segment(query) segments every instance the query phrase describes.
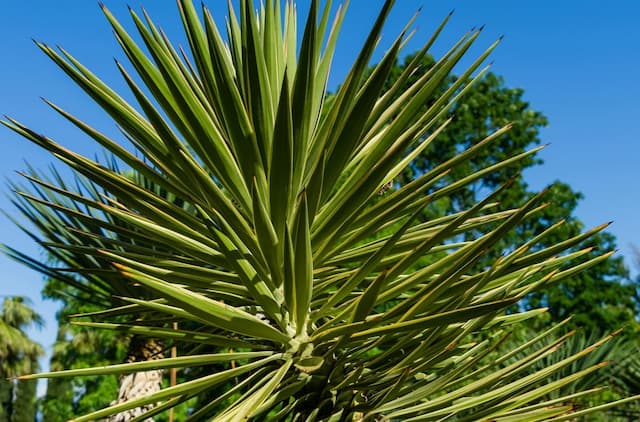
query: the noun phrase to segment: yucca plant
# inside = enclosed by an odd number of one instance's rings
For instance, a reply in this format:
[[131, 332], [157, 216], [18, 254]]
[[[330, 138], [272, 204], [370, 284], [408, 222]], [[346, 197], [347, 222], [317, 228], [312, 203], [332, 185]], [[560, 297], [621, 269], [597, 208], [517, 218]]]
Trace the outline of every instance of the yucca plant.
[[[572, 412], [575, 396], [545, 399], [550, 393], [603, 366], [602, 362], [544, 385], [540, 383], [598, 347], [606, 338], [549, 366], [532, 372], [527, 369], [562, 345], [565, 336], [538, 348], [538, 341], [527, 341], [499, 359], [486, 359], [506, 338], [510, 327], [545, 310], [517, 313], [512, 307], [533, 290], [560, 281], [607, 258], [611, 253], [586, 261], [580, 259], [587, 251], [566, 252], [605, 226], [543, 249], [537, 244], [562, 223], [557, 223], [480, 271], [477, 263], [504, 235], [544, 206], [537, 197], [517, 209], [501, 210], [492, 193], [468, 210], [423, 222], [419, 218], [426, 207], [469, 183], [537, 152], [540, 148], [509, 158], [446, 185], [441, 176], [485, 149], [511, 128], [506, 126], [403, 186], [393, 186], [393, 179], [448, 126], [450, 106], [464, 100], [465, 90], [487, 70], [478, 70], [498, 41], [481, 54], [443, 94], [439, 87], [481, 32], [469, 31], [407, 90], [403, 89], [413, 70], [411, 66], [385, 91], [388, 75], [410, 34], [411, 21], [371, 72], [367, 68], [394, 0], [386, 1], [348, 75], [334, 95], [327, 96], [328, 75], [346, 4], [330, 22], [331, 2], [312, 1], [299, 47], [295, 5], [268, 0], [255, 12], [253, 1], [241, 0], [238, 12], [230, 5], [225, 39], [205, 7], [201, 17], [190, 0], [178, 1], [191, 53], [175, 48], [147, 15], [131, 14], [147, 51], [140, 47], [105, 7], [105, 13], [136, 74], [117, 64], [139, 105], [131, 105], [66, 51], [37, 45], [103, 108], [119, 126], [131, 147], [122, 145], [50, 102], [51, 106], [114, 156], [117, 166], [86, 158], [8, 117], [4, 124], [47, 150], [71, 168], [89, 189], [74, 189], [31, 173], [34, 193], [22, 190], [22, 209], [41, 232], [33, 234], [49, 251], [75, 264], [75, 277], [66, 277], [76, 288], [117, 283], [133, 292], [78, 323], [96, 329], [110, 329], [180, 346], [178, 357], [25, 376], [29, 378], [121, 374], [172, 368], [198, 368], [187, 382], [80, 417], [78, 421], [95, 420], [145, 406], [153, 409], [131, 420], [143, 420], [193, 398], [206, 396], [188, 419], [326, 421], [357, 420], [571, 420], [594, 409]], [[65, 278], [68, 269], [28, 262], [50, 276]], [[419, 63], [444, 27], [447, 17], [413, 60]], [[509, 358], [525, 352], [524, 356], [505, 366]], [[554, 336], [554, 328], [540, 336]], [[29, 259], [11, 250], [17, 259]]]

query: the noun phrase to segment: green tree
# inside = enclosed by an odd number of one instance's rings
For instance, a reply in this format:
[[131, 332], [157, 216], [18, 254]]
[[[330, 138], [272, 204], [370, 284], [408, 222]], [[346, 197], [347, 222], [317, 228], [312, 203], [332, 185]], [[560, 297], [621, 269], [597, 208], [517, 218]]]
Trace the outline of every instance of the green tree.
[[[547, 119], [541, 112], [534, 110], [524, 98], [524, 89], [507, 87], [503, 78], [489, 71], [467, 91], [463, 100], [453, 106], [451, 113], [454, 118], [445, 131], [433, 141], [430, 147], [421, 152], [395, 183], [402, 186], [436, 166], [444, 159], [450, 159], [503, 126], [513, 123], [513, 128], [496, 142], [492, 148], [485, 150], [453, 169], [440, 180], [443, 185], [459, 180], [492, 164], [522, 153], [540, 144], [540, 129], [547, 125]], [[572, 325], [582, 327], [591, 332], [605, 332], [635, 322], [638, 303], [635, 298], [635, 288], [628, 280], [628, 273], [621, 256], [617, 256], [603, 262], [558, 284], [551, 285], [531, 294], [523, 304], [527, 310], [546, 305], [552, 321], [559, 322], [572, 315]], [[540, 243], [539, 248], [554, 245], [585, 230], [584, 225], [574, 214], [582, 195], [558, 180], [549, 187], [544, 199], [548, 206], [501, 239], [499, 247], [478, 265], [486, 265], [497, 258], [501, 251], [513, 249], [524, 240], [537, 235], [550, 225], [564, 219], [564, 224]], [[511, 209], [534, 196], [522, 174], [528, 168], [543, 164], [536, 153], [485, 176], [453, 192], [441, 202], [440, 209], [426, 210], [423, 219], [427, 220], [442, 212], [453, 213], [469, 208], [488, 192], [513, 179], [511, 186], [495, 198], [503, 209]], [[415, 70], [406, 83], [407, 87], [434, 66], [434, 59], [428, 55], [415, 62], [415, 55], [409, 55], [402, 63], [395, 66], [387, 85], [392, 86], [408, 67]], [[603, 252], [617, 249], [615, 236], [601, 231], [573, 249], [591, 247], [594, 251], [585, 255], [585, 261]], [[441, 88], [442, 92], [456, 82], [457, 76], [450, 76]]]
[[32, 325], [42, 326], [42, 319], [35, 311], [28, 306], [27, 300], [21, 297], [6, 297], [3, 301], [3, 306], [0, 312], [0, 422], [20, 422], [35, 421], [36, 397], [36, 381], [16, 381], [14, 377], [27, 373], [31, 373], [38, 370], [38, 359], [43, 353], [41, 346], [29, 338], [23, 330]]
[[[73, 383], [72, 379], [52, 379], [47, 381], [47, 388], [45, 396], [41, 403], [42, 414], [44, 420], [49, 420], [53, 422], [60, 422], [69, 420], [74, 416], [73, 407], [74, 398]], [[65, 359], [62, 357], [64, 348], [60, 351], [60, 345], [68, 341], [65, 329], [58, 318], [59, 325], [52, 355], [50, 361], [50, 368], [53, 370], [61, 370], [65, 368], [64, 364], [60, 363]]]
[[[548, 345], [520, 344], [524, 357], [505, 366], [512, 354], [486, 359], [507, 337], [511, 327], [543, 311], [504, 313], [527, 294], [608, 259], [608, 252], [577, 266], [589, 251], [571, 249], [595, 233], [579, 234], [547, 247], [540, 243], [559, 227], [553, 225], [510, 250], [501, 248], [503, 237], [541, 210], [540, 195], [509, 210], [497, 209], [494, 201], [510, 188], [503, 184], [461, 212], [440, 214], [421, 222], [422, 210], [449, 198], [451, 193], [535, 153], [535, 149], [442, 184], [447, 175], [492, 147], [511, 127], [501, 127], [393, 192], [384, 192], [418, 153], [446, 129], [446, 117], [496, 43], [491, 45], [444, 93], [440, 87], [480, 34], [472, 30], [408, 89], [404, 82], [407, 71], [385, 91], [385, 85], [406, 39], [403, 31], [374, 70], [367, 75], [368, 64], [394, 2], [386, 1], [347, 78], [333, 98], [327, 101], [325, 88], [343, 10], [339, 8], [334, 26], [329, 25], [330, 3], [321, 13], [319, 1], [312, 2], [299, 49], [294, 4], [269, 1], [256, 11], [252, 0], [241, 1], [239, 20], [231, 7], [226, 44], [206, 7], [201, 15], [190, 0], [178, 2], [192, 57], [179, 54], [147, 16], [132, 15], [149, 57], [110, 12], [104, 11], [144, 87], [119, 66], [140, 107], [140, 112], [64, 51], [58, 52], [43, 44], [39, 46], [118, 123], [136, 150], [132, 152], [54, 105], [56, 109], [127, 166], [126, 171], [81, 156], [10, 118], [3, 124], [59, 157], [90, 184], [71, 188], [29, 173], [38, 193], [21, 192], [26, 215], [36, 211], [35, 225], [51, 254], [67, 254], [73, 271], [91, 283], [120, 282], [132, 292], [101, 311], [76, 316], [78, 325], [177, 343], [181, 351], [178, 357], [22, 376], [27, 379], [125, 374], [172, 368], [199, 368], [178, 385], [76, 418], [80, 422], [98, 419], [153, 405], [143, 419], [207, 393], [213, 400], [198, 405], [189, 419], [245, 420], [252, 419], [326, 421], [351, 420], [535, 420], [578, 418], [595, 409], [575, 410], [570, 396], [548, 401], [544, 396], [601, 367], [595, 365], [538, 389], [536, 385], [610, 340], [605, 338], [553, 365], [523, 376], [540, 357], [556, 352], [564, 338]], [[81, 290], [91, 288], [63, 275], [70, 270], [34, 264], [36, 268]], [[63, 224], [71, 216], [87, 223], [82, 230], [70, 229]], [[154, 184], [160, 191], [126, 177], [130, 170]], [[64, 228], [57, 242], [46, 242], [51, 226]], [[491, 251], [502, 256], [481, 266]], [[436, 258], [423, 267], [415, 265], [429, 255]]]
[[[13, 406], [12, 422], [27, 422], [36, 421], [37, 408], [36, 404], [37, 384], [38, 383], [33, 380], [18, 382], [15, 387], [15, 396]], [[39, 367], [37, 361], [33, 360], [31, 364], [32, 371], [37, 371]]]
[[[102, 309], [89, 301], [72, 287], [54, 279], [47, 279], [43, 295], [48, 298], [58, 300], [64, 304], [57, 314], [58, 332], [50, 362], [51, 370], [59, 370], [106, 365], [112, 362], [125, 361], [128, 342], [115, 333], [107, 331], [90, 331], [69, 324], [70, 315]], [[43, 420], [57, 422], [66, 421], [90, 412], [95, 409], [107, 406], [116, 398], [118, 390], [118, 381], [116, 377], [88, 377], [80, 379], [48, 379], [46, 395], [42, 403]]]

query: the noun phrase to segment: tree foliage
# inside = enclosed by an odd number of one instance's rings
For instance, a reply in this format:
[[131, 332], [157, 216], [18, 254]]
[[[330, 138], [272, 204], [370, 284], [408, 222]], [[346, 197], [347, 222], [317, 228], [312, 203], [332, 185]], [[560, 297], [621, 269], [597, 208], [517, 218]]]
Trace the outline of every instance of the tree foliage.
[[[444, 132], [433, 141], [431, 146], [420, 153], [395, 182], [401, 187], [433, 168], [444, 159], [450, 159], [480, 139], [510, 123], [514, 127], [496, 142], [493, 148], [483, 151], [448, 173], [441, 181], [443, 185], [461, 179], [496, 162], [520, 154], [541, 143], [540, 130], [547, 125], [547, 119], [542, 112], [534, 110], [524, 98], [524, 89], [507, 87], [503, 78], [490, 71], [469, 89], [463, 100], [452, 108], [453, 120]], [[572, 316], [570, 326], [583, 328], [589, 332], [604, 332], [635, 323], [638, 307], [634, 285], [630, 281], [622, 256], [616, 256], [568, 279], [532, 293], [523, 304], [526, 310], [543, 306], [550, 308], [548, 321], [558, 322]], [[478, 265], [487, 265], [505, 250], [513, 249], [524, 240], [534, 237], [551, 224], [564, 219], [564, 224], [540, 243], [540, 247], [552, 246], [587, 229], [575, 213], [582, 195], [563, 182], [555, 181], [543, 197], [548, 206], [501, 239], [500, 246]], [[504, 209], [510, 209], [534, 196], [526, 181], [526, 169], [543, 164], [542, 159], [536, 154], [522, 158], [512, 165], [491, 173], [464, 187], [453, 192], [431, 211], [427, 209], [424, 216], [425, 221], [443, 212], [452, 213], [467, 209], [482, 198], [486, 193], [511, 180], [512, 184], [496, 198]], [[617, 249], [615, 236], [602, 231], [577, 246], [573, 250], [590, 247], [594, 250], [583, 258], [593, 258], [603, 251]], [[416, 67], [413, 54], [394, 67], [387, 86], [391, 86], [408, 66]], [[425, 56], [407, 83], [407, 87], [434, 65], [432, 56]], [[452, 75], [441, 88], [443, 92], [458, 79]]]
[[[51, 370], [59, 370], [107, 365], [111, 362], [123, 361], [126, 353], [126, 342], [115, 333], [107, 331], [90, 331], [69, 324], [69, 315], [102, 309], [83, 297], [81, 293], [55, 279], [48, 279], [43, 294], [47, 298], [59, 300], [64, 304], [57, 314], [59, 326], [50, 362]], [[46, 394], [42, 404], [42, 411], [44, 420], [55, 422], [62, 422], [90, 412], [95, 409], [107, 406], [117, 395], [118, 382], [116, 376], [110, 377], [91, 377], [48, 380]]]
[[0, 311], [0, 421], [15, 422], [26, 422], [35, 420], [36, 399], [36, 380], [18, 381], [13, 378], [21, 374], [38, 370], [38, 358], [44, 353], [40, 345], [28, 337], [24, 330], [31, 325], [42, 326], [42, 319], [34, 310], [29, 307], [28, 301], [21, 297], [6, 297], [3, 301], [3, 305]]

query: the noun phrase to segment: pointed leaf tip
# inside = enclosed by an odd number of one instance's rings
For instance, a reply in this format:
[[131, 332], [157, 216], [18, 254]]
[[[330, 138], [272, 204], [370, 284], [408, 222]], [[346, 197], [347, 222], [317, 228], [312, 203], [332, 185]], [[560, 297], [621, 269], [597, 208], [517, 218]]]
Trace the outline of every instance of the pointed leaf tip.
[[622, 333], [626, 327], [626, 325], [618, 329], [610, 334], [613, 338], [614, 337]]
[[[122, 272], [125, 272], [127, 269], [127, 267], [121, 264], [116, 262], [112, 262], [111, 264], [117, 269]], [[102, 253], [105, 251], [98, 249], [99, 254], [100, 253]]]
[[455, 8], [454, 8], [449, 12], [448, 16], [452, 16], [454, 14], [455, 10]]

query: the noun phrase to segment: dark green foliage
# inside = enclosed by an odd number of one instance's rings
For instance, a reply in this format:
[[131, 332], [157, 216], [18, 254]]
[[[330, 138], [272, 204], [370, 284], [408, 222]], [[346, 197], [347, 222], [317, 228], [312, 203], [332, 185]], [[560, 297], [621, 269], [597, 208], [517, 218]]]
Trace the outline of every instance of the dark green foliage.
[[[72, 381], [68, 379], [51, 379], [47, 381], [47, 388], [45, 397], [41, 404], [41, 408], [44, 419], [54, 421], [54, 422], [67, 420], [73, 416], [73, 390]], [[59, 366], [62, 358], [58, 349], [59, 345], [67, 341], [65, 326], [58, 315], [59, 324], [54, 351], [50, 361], [50, 367]]]
[[10, 418], [13, 408], [13, 391], [14, 383], [2, 377], [0, 380], [0, 422], [9, 422]]
[[[62, 301], [64, 305], [57, 315], [59, 325], [57, 337], [50, 364], [52, 370], [58, 370], [105, 365], [111, 362], [124, 360], [126, 353], [126, 339], [118, 337], [115, 332], [101, 330], [89, 331], [81, 327], [68, 324], [69, 315], [82, 312], [90, 312], [99, 309], [96, 305], [84, 300], [79, 292], [67, 285], [63, 291], [61, 281], [49, 279], [43, 291], [45, 297]], [[72, 378], [48, 379], [46, 397], [42, 404], [43, 419], [47, 421], [65, 421], [105, 406], [117, 397], [118, 385], [117, 377], [96, 377]]]
[[[13, 406], [13, 411], [11, 419], [11, 422], [31, 422], [36, 420], [36, 404], [37, 380], [25, 380], [19, 381], [15, 384], [15, 396]], [[33, 360], [31, 363], [32, 368], [36, 371], [38, 370], [38, 365], [37, 360]]]
[[[593, 267], [587, 272], [581, 273], [558, 285], [552, 286], [542, 291], [533, 293], [528, 300], [526, 306], [532, 308], [540, 306], [545, 306], [549, 308], [549, 314], [553, 320], [560, 321], [572, 315], [572, 325], [585, 328], [587, 332], [598, 331], [603, 333], [627, 324], [635, 325], [635, 320], [637, 303], [634, 297], [635, 287], [627, 281], [627, 272], [622, 257], [618, 256], [610, 259]], [[586, 246], [594, 247], [594, 252], [587, 254], [593, 256], [600, 250], [615, 250], [616, 246], [615, 236], [605, 232], [594, 236]], [[569, 219], [563, 230], [578, 232], [583, 225], [578, 219]], [[571, 193], [567, 185], [559, 185], [554, 188]]]
[[[455, 156], [465, 149], [507, 124], [513, 124], [513, 128], [506, 135], [499, 138], [491, 149], [485, 149], [463, 164], [452, 169], [442, 182], [458, 180], [486, 166], [524, 152], [540, 143], [539, 130], [547, 124], [547, 119], [542, 113], [532, 110], [527, 102], [523, 100], [524, 89], [505, 87], [503, 78], [491, 72], [476, 82], [465, 95], [464, 100], [450, 111], [454, 119], [444, 132], [435, 139], [431, 146], [418, 156], [404, 174], [400, 182], [405, 183], [428, 170], [444, 160]], [[495, 189], [507, 180], [520, 174], [521, 170], [542, 163], [540, 158], [533, 156], [518, 161], [516, 165], [490, 174], [478, 181], [461, 189], [451, 196], [451, 210], [465, 209], [485, 195], [489, 189]], [[521, 179], [513, 186], [504, 192], [499, 199], [507, 199], [510, 205], [520, 203], [528, 197], [527, 184]], [[427, 71], [434, 61], [428, 57], [423, 60], [422, 71]], [[457, 77], [453, 76], [446, 81], [449, 86]], [[405, 66], [410, 62], [411, 56], [405, 59]]]
[[[110, 377], [88, 377], [81, 379], [56, 379], [48, 380], [46, 397], [42, 405], [42, 409], [45, 420], [58, 421], [65, 421], [71, 418], [88, 412], [97, 407], [108, 405], [117, 395], [118, 384], [116, 376]], [[83, 368], [92, 365], [105, 365], [109, 360], [121, 357], [125, 346], [112, 333], [95, 332], [90, 335], [85, 331], [77, 329], [69, 329], [69, 336], [74, 335], [70, 340], [56, 341], [56, 350], [51, 360], [51, 367], [57, 369]]]
[[[397, 182], [398, 186], [405, 184], [444, 160], [452, 157], [508, 123], [514, 124], [512, 130], [498, 140], [491, 149], [485, 149], [462, 165], [455, 167], [442, 181], [442, 185], [458, 180], [482, 168], [528, 150], [540, 144], [540, 129], [547, 125], [547, 118], [540, 112], [534, 110], [524, 98], [524, 89], [507, 87], [502, 77], [489, 72], [466, 93], [463, 101], [453, 107], [451, 114], [454, 119], [443, 133], [436, 138], [430, 147], [420, 154]], [[628, 283], [628, 273], [621, 256], [617, 256], [603, 262], [559, 284], [533, 293], [522, 305], [527, 309], [548, 306], [551, 320], [559, 321], [573, 315], [572, 325], [583, 327], [589, 331], [607, 332], [635, 321], [637, 305], [634, 286]], [[490, 251], [479, 266], [487, 265], [506, 250], [510, 250], [560, 220], [565, 219], [565, 223], [541, 243], [540, 247], [550, 246], [588, 229], [574, 214], [582, 195], [560, 180], [549, 187], [544, 199], [548, 202], [547, 207], [502, 238], [498, 245]], [[455, 192], [425, 212], [424, 220], [438, 216], [467, 209], [484, 197], [487, 192], [516, 177], [509, 189], [504, 190], [497, 198], [502, 209], [515, 208], [534, 195], [521, 173], [528, 168], [542, 164], [540, 157], [533, 155], [518, 161], [511, 166], [493, 173]], [[588, 260], [605, 251], [616, 249], [615, 236], [605, 232], [591, 237], [587, 243], [573, 249], [592, 247], [593, 251], [582, 258]], [[408, 83], [414, 81], [434, 64], [433, 59], [427, 55]], [[394, 68], [388, 86], [398, 78], [404, 68], [411, 63], [412, 55]], [[442, 90], [454, 83], [457, 77], [451, 76]]]
[[13, 377], [38, 371], [38, 359], [43, 353], [41, 346], [29, 338], [24, 331], [30, 325], [41, 326], [42, 318], [32, 309], [28, 305], [28, 301], [20, 297], [7, 298], [3, 300], [3, 305], [0, 311], [0, 422], [29, 422], [35, 420], [36, 398], [37, 382], [29, 381], [15, 381]]

